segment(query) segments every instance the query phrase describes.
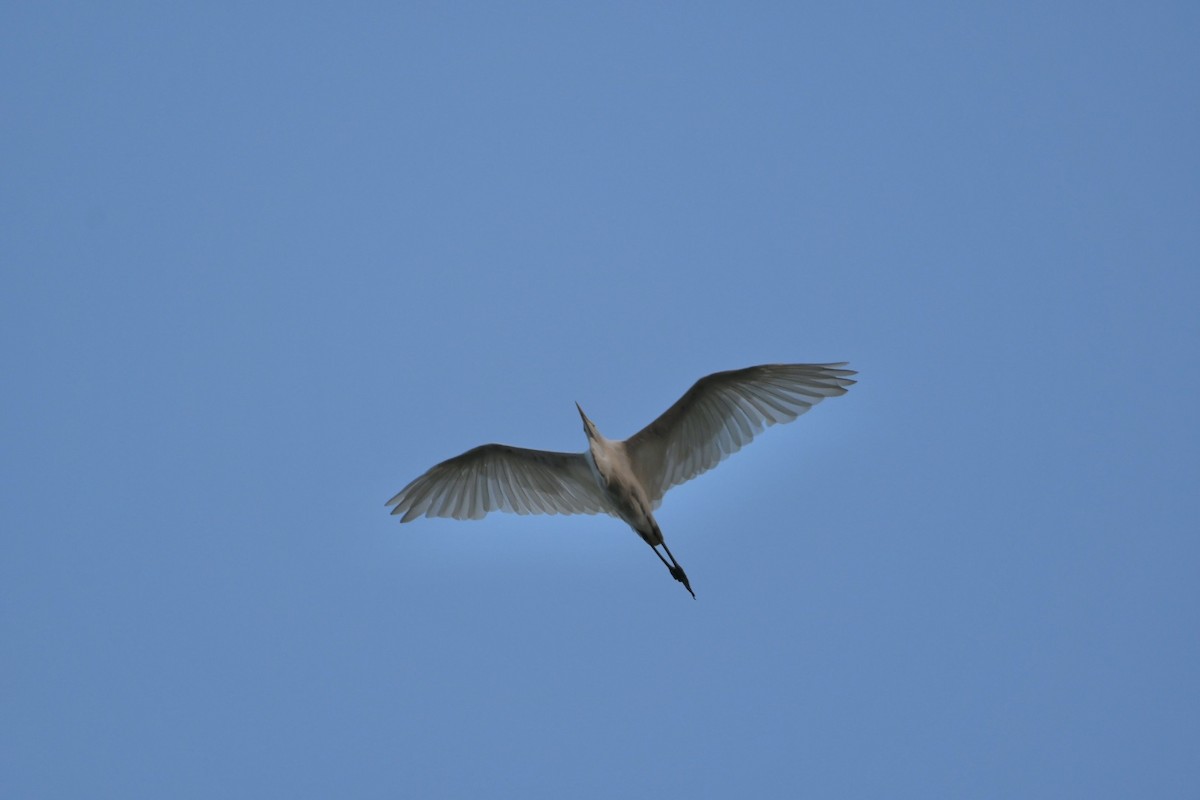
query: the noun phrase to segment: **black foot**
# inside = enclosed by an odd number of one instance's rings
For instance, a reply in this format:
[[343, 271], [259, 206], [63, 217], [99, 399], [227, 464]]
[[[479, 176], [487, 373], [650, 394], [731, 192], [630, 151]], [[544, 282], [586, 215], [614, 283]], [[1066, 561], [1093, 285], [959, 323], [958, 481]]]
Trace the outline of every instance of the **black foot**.
[[675, 566], [670, 568], [671, 575], [678, 581], [682, 583], [695, 600], [695, 594], [691, 587], [688, 578], [680, 566]]

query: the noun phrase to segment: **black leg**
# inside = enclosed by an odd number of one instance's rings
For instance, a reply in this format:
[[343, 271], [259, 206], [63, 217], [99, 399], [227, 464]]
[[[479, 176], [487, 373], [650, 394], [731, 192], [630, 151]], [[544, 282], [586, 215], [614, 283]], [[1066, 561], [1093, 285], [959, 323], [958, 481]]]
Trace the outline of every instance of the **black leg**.
[[[668, 564], [666, 560], [659, 554], [660, 558], [667, 566], [673, 577], [684, 585], [694, 599], [695, 594], [684, 571], [668, 548], [664, 541], [662, 545], [672, 563]], [[659, 552], [655, 548], [656, 555]]]

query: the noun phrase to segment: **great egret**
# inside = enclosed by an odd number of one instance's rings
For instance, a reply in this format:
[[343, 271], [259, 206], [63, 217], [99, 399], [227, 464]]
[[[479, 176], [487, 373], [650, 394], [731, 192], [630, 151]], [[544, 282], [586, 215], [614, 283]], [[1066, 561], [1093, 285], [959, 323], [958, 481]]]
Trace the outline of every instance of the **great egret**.
[[708, 470], [752, 440], [766, 426], [791, 421], [827, 397], [843, 395], [854, 382], [845, 362], [820, 364], [773, 364], [711, 374], [697, 381], [675, 404], [644, 429], [625, 441], [605, 439], [576, 402], [588, 442], [588, 450], [579, 454], [526, 449], [500, 444], [486, 444], [439, 463], [407, 485], [386, 503], [403, 524], [421, 516], [476, 520], [495, 510], [524, 514], [609, 514], [625, 521], [649, 545], [671, 573], [695, 597], [688, 578], [667, 547], [652, 511], [658, 507], [666, 491]]

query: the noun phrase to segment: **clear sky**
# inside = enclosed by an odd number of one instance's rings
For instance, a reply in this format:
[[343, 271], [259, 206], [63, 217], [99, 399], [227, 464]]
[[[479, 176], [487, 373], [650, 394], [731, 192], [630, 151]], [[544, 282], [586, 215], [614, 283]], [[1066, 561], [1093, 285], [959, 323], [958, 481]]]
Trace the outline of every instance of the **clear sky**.
[[[0, 792], [6, 797], [1037, 798], [1200, 797], [1200, 436], [1200, 5], [1180, 4], [176, 4], [6, 3], [0, 11], [0, 354], [4, 377], [0, 400]], [[608, 517], [509, 517], [396, 524], [383, 502], [431, 464], [487, 441], [570, 451], [585, 447], [575, 400], [609, 437], [631, 435], [705, 373], [767, 362], [845, 360], [860, 372], [858, 385], [667, 496], [657, 518], [699, 597], [693, 600], [624, 524]]]

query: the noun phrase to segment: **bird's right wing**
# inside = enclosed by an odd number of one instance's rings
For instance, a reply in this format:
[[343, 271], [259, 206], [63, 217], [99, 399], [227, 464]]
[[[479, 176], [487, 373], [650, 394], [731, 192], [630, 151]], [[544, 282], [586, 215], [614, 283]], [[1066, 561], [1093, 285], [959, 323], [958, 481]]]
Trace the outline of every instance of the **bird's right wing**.
[[420, 516], [478, 519], [490, 512], [498, 510], [520, 514], [592, 514], [606, 512], [608, 505], [592, 475], [585, 455], [526, 449], [497, 444], [487, 444], [475, 448], [435, 466], [414, 480], [387, 502], [393, 515], [402, 515], [400, 522], [408, 522]]
[[841, 363], [823, 364], [775, 364], [717, 373], [702, 378], [661, 416], [625, 443], [634, 470], [653, 504], [657, 506], [666, 491], [714, 467], [728, 455], [739, 450], [767, 426], [791, 421], [825, 398], [844, 394], [855, 381], [849, 378], [856, 373]]

